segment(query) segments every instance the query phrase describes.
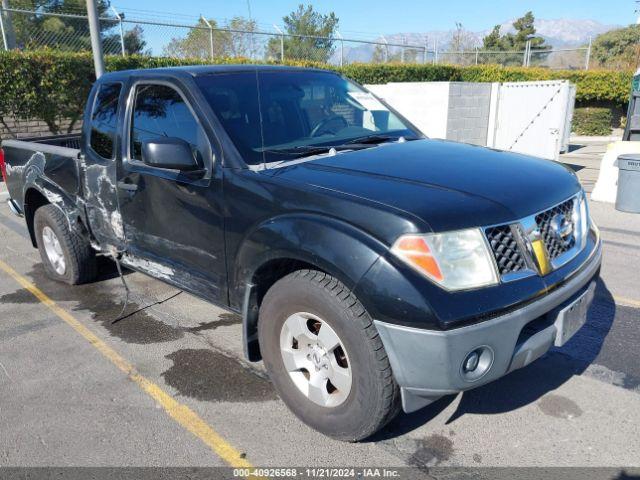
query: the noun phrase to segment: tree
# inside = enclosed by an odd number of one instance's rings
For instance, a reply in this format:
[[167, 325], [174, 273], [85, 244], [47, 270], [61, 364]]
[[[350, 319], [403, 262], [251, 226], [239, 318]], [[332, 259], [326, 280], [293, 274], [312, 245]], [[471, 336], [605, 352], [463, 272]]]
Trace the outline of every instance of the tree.
[[[500, 25], [496, 25], [488, 35], [483, 38], [483, 49], [491, 51], [520, 52], [526, 49], [527, 42], [530, 42], [530, 47], [532, 51], [537, 50], [549, 50], [550, 48], [545, 42], [544, 37], [536, 36], [535, 21], [533, 13], [529, 10], [525, 15], [515, 20], [512, 24], [515, 30], [515, 33], [500, 34]], [[501, 63], [510, 64], [517, 64], [522, 62], [522, 58], [520, 54], [513, 54], [511, 58], [507, 58]], [[540, 60], [545, 59], [548, 54], [538, 54], [535, 59]]]
[[[285, 58], [293, 58], [317, 61], [327, 63], [334, 52], [334, 36], [338, 26], [339, 20], [334, 12], [324, 15], [314, 11], [313, 6], [300, 4], [297, 9], [284, 17], [285, 31], [288, 35], [283, 39], [284, 53]], [[280, 59], [281, 53], [281, 38], [273, 37], [268, 41], [267, 52], [267, 57]]]
[[125, 51], [126, 55], [137, 54], [145, 54], [144, 50], [147, 44], [143, 37], [144, 32], [141, 26], [137, 25], [129, 30], [125, 32], [123, 36]]
[[[86, 0], [15, 0], [10, 3], [12, 8], [28, 10], [34, 12], [33, 14], [14, 13], [10, 14], [17, 48], [41, 47], [45, 46], [62, 50], [73, 51], [86, 50], [90, 49], [90, 36], [86, 18], [80, 17], [67, 17], [43, 15], [43, 13], [70, 13], [86, 16]], [[105, 33], [114, 27], [113, 22], [100, 22], [101, 33], [105, 44], [105, 52], [111, 53], [109, 40], [111, 36]], [[98, 12], [100, 16], [106, 16], [110, 7], [110, 0], [97, 0]]]
[[592, 45], [591, 58], [593, 63], [597, 66], [615, 69], [625, 69], [636, 68], [639, 64], [638, 60], [640, 53], [640, 25], [632, 25], [627, 27], [609, 31], [597, 36]]
[[483, 38], [483, 49], [490, 50], [501, 50], [501, 40], [500, 29], [501, 29], [500, 25], [496, 25], [488, 35]]
[[473, 34], [469, 32], [464, 29], [462, 23], [456, 21], [456, 28], [453, 32], [451, 36], [449, 47], [451, 51], [459, 52], [468, 51], [474, 49], [476, 45], [476, 40]]
[[373, 52], [372, 57], [371, 63], [384, 63], [387, 59], [388, 55], [387, 54], [388, 47], [387, 47], [380, 45], [376, 45], [376, 46]]
[[[164, 48], [164, 55], [173, 57], [184, 58], [209, 58], [213, 55], [215, 57], [221, 57], [225, 56], [224, 44], [226, 46], [228, 33], [217, 30], [217, 22], [212, 19], [209, 22], [214, 30], [210, 31], [209, 27], [203, 19], [200, 19], [196, 25], [192, 28], [184, 38], [173, 38]], [[213, 53], [211, 49], [212, 38], [213, 36]]]
[[471, 33], [464, 29], [462, 23], [456, 22], [456, 28], [451, 34], [448, 47], [449, 53], [442, 56], [442, 60], [447, 63], [467, 65], [472, 63], [475, 59], [475, 55], [469, 53], [475, 50], [477, 41], [475, 36]]
[[512, 45], [516, 50], [524, 49], [528, 40], [530, 43], [530, 48], [533, 50], [539, 50], [548, 48], [543, 38], [539, 36], [535, 36], [536, 30], [534, 26], [535, 19], [532, 12], [528, 11], [524, 16], [516, 20], [513, 25], [516, 31], [516, 34], [508, 38], [513, 38]]
[[[124, 32], [122, 40], [124, 44], [125, 55], [130, 55], [135, 54], [146, 55], [150, 54], [150, 51], [144, 51], [147, 43], [144, 39], [144, 31], [142, 27], [137, 25], [132, 28]], [[122, 52], [122, 44], [120, 34], [119, 26], [118, 24], [117, 31], [103, 38], [103, 49], [106, 54], [116, 54], [120, 55]]]
[[422, 56], [423, 52], [415, 47], [411, 48], [412, 47], [404, 47], [404, 54], [401, 53], [401, 60], [405, 63], [417, 63], [418, 61], [419, 55]]
[[247, 19], [236, 15], [226, 26], [231, 30], [228, 37], [227, 56], [237, 57], [256, 58], [259, 45], [258, 45], [255, 33], [257, 29], [257, 25], [255, 20]]
[[212, 19], [208, 21], [212, 28], [210, 28], [202, 18], [189, 32], [184, 38], [173, 38], [164, 49], [164, 55], [181, 58], [211, 58], [213, 52], [213, 57], [239, 57], [256, 58], [259, 45], [255, 42], [254, 33], [257, 28], [256, 22], [242, 17], [234, 17], [229, 23], [221, 27]]

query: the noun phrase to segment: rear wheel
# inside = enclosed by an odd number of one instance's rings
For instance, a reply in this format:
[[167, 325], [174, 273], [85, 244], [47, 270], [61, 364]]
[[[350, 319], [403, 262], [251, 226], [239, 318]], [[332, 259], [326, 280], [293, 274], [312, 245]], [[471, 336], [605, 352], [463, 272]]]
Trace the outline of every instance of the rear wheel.
[[260, 347], [265, 364], [276, 389], [289, 408], [303, 421], [318, 431], [339, 440], [358, 441], [368, 437], [381, 428], [399, 412], [399, 389], [393, 377], [385, 350], [369, 315], [359, 301], [341, 282], [322, 272], [311, 270], [300, 270], [289, 275], [275, 283], [267, 293], [260, 308], [259, 333]]
[[95, 253], [86, 239], [77, 233], [70, 230], [66, 217], [60, 209], [53, 205], [45, 205], [37, 209], [34, 216], [34, 228], [38, 247], [45, 270], [48, 276], [55, 280], [70, 284], [77, 284], [89, 282], [95, 278], [97, 271]]

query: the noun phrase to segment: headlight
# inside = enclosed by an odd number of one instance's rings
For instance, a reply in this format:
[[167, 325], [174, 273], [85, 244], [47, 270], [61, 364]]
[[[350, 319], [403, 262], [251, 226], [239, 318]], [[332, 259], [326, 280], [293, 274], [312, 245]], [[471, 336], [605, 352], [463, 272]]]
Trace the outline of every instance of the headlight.
[[574, 208], [573, 219], [574, 226], [578, 228], [578, 232], [579, 236], [575, 236], [579, 242], [580, 249], [582, 249], [586, 246], [588, 231], [591, 224], [591, 221], [586, 194], [582, 191]]
[[392, 251], [395, 255], [417, 271], [444, 288], [451, 290], [457, 290], [468, 289], [497, 284], [498, 278], [495, 265], [483, 234], [479, 229], [470, 229], [453, 232], [424, 234], [419, 235], [409, 234], [401, 237], [393, 244]]

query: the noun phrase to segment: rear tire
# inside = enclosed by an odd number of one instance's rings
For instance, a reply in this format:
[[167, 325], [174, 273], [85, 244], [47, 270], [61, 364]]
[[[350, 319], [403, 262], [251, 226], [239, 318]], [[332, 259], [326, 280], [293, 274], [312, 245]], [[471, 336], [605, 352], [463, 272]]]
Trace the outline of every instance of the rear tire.
[[[300, 270], [288, 275], [277, 282], [269, 289], [261, 305], [258, 326], [260, 349], [272, 382], [285, 403], [303, 422], [324, 434], [343, 441], [359, 441], [371, 436], [394, 418], [400, 409], [399, 388], [394, 379], [386, 352], [371, 318], [357, 298], [337, 279], [322, 272], [311, 270]], [[318, 396], [318, 384], [327, 389]], [[328, 381], [317, 380], [324, 371]], [[337, 388], [332, 382], [335, 375]]]
[[34, 229], [39, 252], [47, 275], [54, 280], [73, 285], [90, 282], [95, 278], [97, 273], [96, 256], [88, 240], [77, 233], [70, 230], [66, 216], [59, 208], [53, 205], [46, 205], [37, 209], [34, 216]]

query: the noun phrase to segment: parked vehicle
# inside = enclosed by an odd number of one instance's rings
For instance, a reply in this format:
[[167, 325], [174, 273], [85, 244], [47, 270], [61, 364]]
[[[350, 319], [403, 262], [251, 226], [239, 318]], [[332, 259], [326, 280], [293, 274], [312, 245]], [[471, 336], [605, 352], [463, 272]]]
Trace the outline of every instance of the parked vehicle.
[[27, 141], [6, 140], [2, 144], [11, 209], [25, 218], [34, 248], [38, 247], [48, 276], [71, 285], [91, 281], [96, 275], [96, 254], [111, 255], [125, 265], [242, 315], [245, 353], [252, 362], [262, 359], [281, 398], [301, 420], [330, 437], [351, 441], [362, 440], [382, 428], [401, 408], [411, 413], [445, 395], [481, 386], [533, 361], [554, 345], [561, 346], [584, 324], [601, 263], [601, 242], [576, 175], [558, 163], [479, 147], [428, 139], [390, 107], [348, 79], [328, 71], [284, 67], [210, 66], [117, 72], [102, 76], [89, 94], [81, 136]]

